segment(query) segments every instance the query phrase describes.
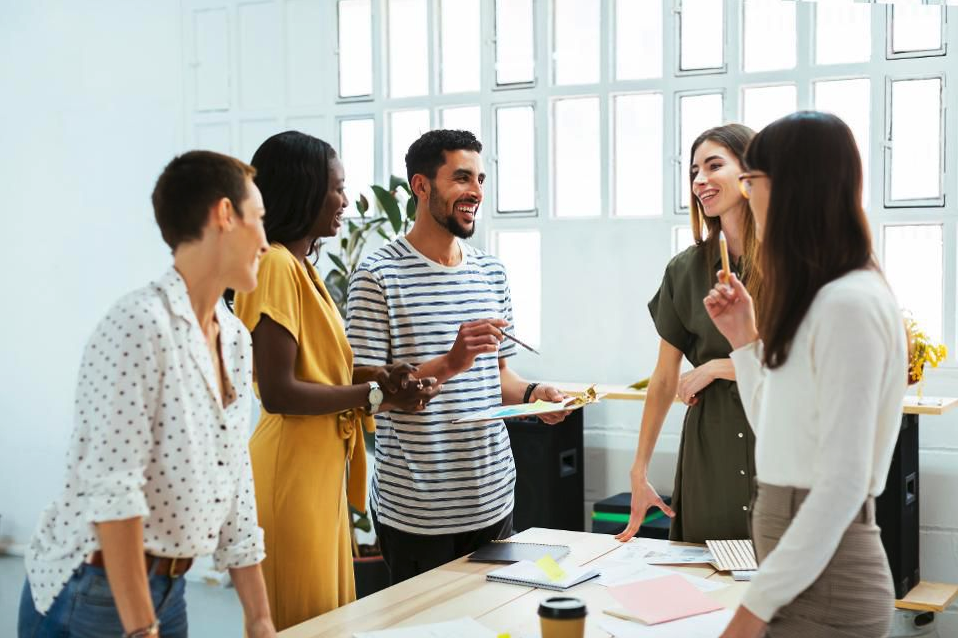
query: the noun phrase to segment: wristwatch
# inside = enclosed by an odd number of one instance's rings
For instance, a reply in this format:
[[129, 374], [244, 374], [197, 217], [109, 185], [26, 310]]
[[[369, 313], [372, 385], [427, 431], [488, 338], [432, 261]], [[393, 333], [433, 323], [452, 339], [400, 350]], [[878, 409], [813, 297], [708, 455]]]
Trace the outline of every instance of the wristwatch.
[[160, 636], [159, 630], [160, 624], [158, 620], [154, 620], [152, 624], [146, 627], [124, 634], [124, 638], [154, 638]]
[[384, 395], [378, 383], [374, 381], [370, 381], [368, 384], [370, 388], [368, 394], [369, 414], [376, 414], [379, 410], [384, 398]]

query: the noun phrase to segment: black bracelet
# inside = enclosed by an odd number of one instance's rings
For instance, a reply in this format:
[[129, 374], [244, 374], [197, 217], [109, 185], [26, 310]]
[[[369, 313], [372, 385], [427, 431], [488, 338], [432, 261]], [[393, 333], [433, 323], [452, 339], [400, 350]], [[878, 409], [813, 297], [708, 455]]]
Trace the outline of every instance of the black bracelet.
[[526, 389], [523, 398], [523, 403], [529, 403], [532, 394], [535, 389], [540, 383], [535, 382], [529, 384]]

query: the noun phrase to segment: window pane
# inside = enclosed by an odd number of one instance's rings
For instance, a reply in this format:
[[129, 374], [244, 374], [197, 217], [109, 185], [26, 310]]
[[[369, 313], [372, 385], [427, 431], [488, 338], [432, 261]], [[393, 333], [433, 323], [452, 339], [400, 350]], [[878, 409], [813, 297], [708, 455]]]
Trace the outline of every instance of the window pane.
[[748, 0], [743, 4], [744, 16], [744, 45], [743, 66], [746, 72], [762, 71], [794, 68], [796, 64], [796, 3], [777, 0]]
[[673, 227], [673, 238], [672, 255], [673, 257], [694, 244], [694, 239], [691, 227], [688, 226]]
[[816, 19], [816, 64], [829, 64], [863, 62], [870, 60], [871, 46], [871, 5], [850, 0], [830, 0], [826, 2], [818, 2], [814, 3]]
[[534, 81], [534, 37], [533, 0], [496, 0], [496, 81], [498, 85], [503, 85], [530, 82]]
[[721, 68], [724, 63], [724, 3], [713, 0], [682, 0], [680, 16], [680, 70], [688, 70]]
[[339, 97], [363, 96], [372, 94], [372, 45], [370, 0], [342, 0], [338, 3], [339, 31], [338, 53], [339, 57]]
[[441, 117], [442, 127], [446, 129], [453, 129], [470, 131], [482, 142], [481, 129], [481, 112], [479, 106], [466, 106], [464, 107], [454, 107], [446, 108], [441, 111]]
[[555, 83], [559, 85], [597, 83], [599, 79], [600, 8], [599, 0], [553, 0], [555, 37], [554, 47]]
[[916, 51], [928, 51], [940, 49], [942, 44], [941, 38], [942, 32], [942, 7], [931, 5], [913, 5], [895, 4], [892, 8], [892, 25], [891, 29], [892, 43], [892, 52], [896, 53]]
[[689, 186], [688, 177], [691, 160], [690, 150], [693, 142], [701, 133], [710, 128], [721, 125], [723, 121], [723, 97], [721, 93], [680, 97], [680, 146], [679, 153], [681, 160], [678, 176], [677, 185], [680, 195], [680, 204], [682, 208], [689, 208]]
[[941, 122], [941, 79], [892, 81], [891, 86], [892, 95], [891, 110], [891, 136], [892, 150], [890, 193], [892, 200], [935, 198], [940, 197], [941, 153], [940, 126]]
[[554, 185], [555, 200], [553, 204], [556, 217], [575, 217], [598, 216], [600, 212], [600, 165], [599, 99], [595, 97], [556, 100], [553, 105], [554, 149]]
[[441, 85], [443, 93], [478, 91], [480, 87], [480, 0], [442, 0], [441, 7]]
[[757, 132], [770, 123], [796, 110], [797, 100], [797, 90], [795, 85], [783, 85], [779, 86], [770, 86], [746, 88], [742, 89], [743, 123]]
[[[618, 216], [657, 216], [663, 213], [663, 99], [661, 94], [620, 95], [614, 98], [614, 214]], [[642, 197], [636, 197], [636, 193], [642, 193]]]
[[501, 212], [533, 211], [536, 207], [535, 198], [535, 133], [534, 110], [532, 106], [498, 108], [496, 112], [497, 182], [497, 210]]
[[[373, 201], [372, 191], [370, 187], [375, 182], [375, 138], [374, 133], [375, 127], [373, 118], [361, 119], [341, 120], [340, 127], [339, 152], [345, 170], [347, 194], [351, 201], [359, 200], [359, 194], [365, 194], [371, 205]], [[349, 208], [351, 214], [355, 209]]]
[[852, 130], [862, 159], [863, 171], [863, 206], [867, 206], [870, 183], [870, 151], [869, 142], [870, 112], [870, 79], [853, 79], [849, 80], [825, 81], [815, 82], [815, 109], [830, 112], [841, 118]]
[[662, 3], [645, 0], [617, 0], [615, 9], [616, 53], [616, 79], [621, 80], [655, 78], [662, 77], [663, 57], [663, 26]]
[[884, 228], [884, 271], [901, 307], [909, 312], [931, 339], [941, 342], [942, 338], [943, 292], [943, 229], [941, 225], [912, 225], [908, 226], [888, 226]]
[[541, 345], [541, 257], [540, 234], [534, 230], [522, 231], [498, 231], [495, 235], [496, 254], [505, 266], [510, 288], [513, 306], [514, 334], [535, 349]]
[[[405, 155], [410, 145], [430, 128], [429, 110], [410, 110], [391, 112], [389, 116], [390, 128], [390, 163], [388, 167], [389, 173], [406, 179]], [[388, 179], [388, 175], [383, 177]]]
[[429, 92], [428, 59], [428, 39], [429, 35], [426, 0], [388, 0], [389, 52], [389, 84], [391, 97], [403, 97], [425, 95]]

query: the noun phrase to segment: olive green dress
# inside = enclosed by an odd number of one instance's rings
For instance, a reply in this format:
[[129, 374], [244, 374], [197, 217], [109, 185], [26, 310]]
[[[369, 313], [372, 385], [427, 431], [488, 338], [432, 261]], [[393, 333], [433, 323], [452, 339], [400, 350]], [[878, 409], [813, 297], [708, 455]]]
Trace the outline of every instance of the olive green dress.
[[[670, 539], [674, 540], [701, 543], [708, 539], [749, 539], [747, 523], [754, 475], [754, 436], [746, 418], [735, 382], [719, 379], [699, 392], [697, 404], [688, 408], [683, 425], [671, 506], [677, 513], [671, 524]], [[713, 285], [714, 273], [721, 268], [720, 257], [707, 263], [705, 246], [692, 246], [672, 259], [666, 269], [660, 289], [648, 304], [657, 331], [662, 338], [682, 352], [692, 365], [697, 367], [713, 359], [728, 358], [732, 347], [715, 327], [704, 308], [703, 301]]]

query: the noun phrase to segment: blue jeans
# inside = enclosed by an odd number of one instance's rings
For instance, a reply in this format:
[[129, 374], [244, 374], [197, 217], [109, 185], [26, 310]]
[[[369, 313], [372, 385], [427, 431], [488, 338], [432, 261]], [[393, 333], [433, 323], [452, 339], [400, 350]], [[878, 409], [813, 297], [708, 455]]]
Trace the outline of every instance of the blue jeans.
[[[25, 582], [21, 596], [18, 626], [18, 638], [121, 638], [124, 633], [105, 572], [102, 568], [83, 564], [72, 576], [45, 615], [41, 615], [36, 609], [32, 599], [29, 581]], [[183, 578], [175, 578], [149, 573], [150, 592], [156, 615], [160, 622], [160, 631], [162, 638], [188, 638], [186, 604], [184, 596], [185, 582]]]

